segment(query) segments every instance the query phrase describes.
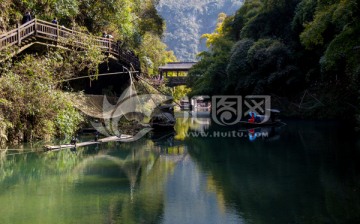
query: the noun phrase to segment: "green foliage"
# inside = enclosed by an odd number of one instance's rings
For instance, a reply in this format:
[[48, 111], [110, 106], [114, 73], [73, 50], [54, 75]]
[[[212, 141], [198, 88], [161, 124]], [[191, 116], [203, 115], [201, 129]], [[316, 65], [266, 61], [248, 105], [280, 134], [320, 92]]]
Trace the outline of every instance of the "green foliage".
[[[84, 72], [97, 78], [99, 64], [104, 62], [105, 56], [101, 50], [95, 45], [93, 36], [84, 34], [83, 36], [60, 38], [58, 44], [69, 49], [55, 49], [49, 48], [46, 56], [29, 56], [19, 57], [20, 61], [7, 61], [3, 63], [0, 76], [0, 144], [6, 141], [17, 141], [49, 138], [55, 136], [71, 136], [83, 120], [82, 116], [73, 106], [70, 95], [61, 91], [62, 87], [62, 80], [66, 80]], [[168, 62], [177, 60], [172, 52], [166, 50], [166, 45], [162, 43], [161, 38], [165, 27], [164, 20], [159, 16], [155, 7], [158, 2], [151, 0], [30, 0], [23, 1], [14, 0], [5, 0], [0, 3], [0, 33], [13, 28], [20, 22], [25, 11], [29, 11], [39, 19], [50, 21], [56, 17], [60, 25], [88, 34], [101, 35], [104, 31], [112, 35], [126, 49], [137, 53], [142, 63], [142, 69], [151, 75], [157, 73], [157, 67]], [[5, 49], [0, 56], [4, 58], [12, 53], [9, 49]], [[84, 44], [80, 47], [77, 43], [80, 38]]]
[[332, 15], [331, 15], [335, 10], [335, 5], [331, 5], [333, 6], [326, 7], [326, 9], [321, 11], [317, 11], [315, 15], [314, 20], [309, 23], [305, 24], [304, 23], [305, 28], [304, 32], [301, 33], [300, 38], [302, 42], [302, 43], [307, 49], [311, 49], [314, 46], [319, 45], [323, 45], [324, 43], [324, 37], [323, 35], [325, 32], [329, 27], [331, 23]]
[[346, 26], [343, 31], [332, 40], [327, 48], [323, 57], [320, 63], [324, 73], [332, 73], [338, 74], [340, 79], [340, 77], [343, 76], [344, 71], [354, 83], [356, 83], [360, 74], [360, 64], [359, 66], [360, 51], [355, 51], [354, 48], [356, 46], [360, 46], [360, 41], [358, 37], [360, 32], [360, 27], [353, 28], [349, 26]]
[[71, 100], [71, 95], [65, 93], [59, 92], [58, 92], [54, 94], [58, 105], [60, 105], [57, 109], [57, 114], [55, 118], [54, 123], [56, 130], [57, 135], [63, 137], [71, 137], [75, 132], [78, 128], [79, 126], [84, 120], [83, 116], [78, 112], [74, 107]]
[[172, 89], [172, 94], [171, 94], [174, 100], [174, 101], [179, 102], [181, 99], [182, 98], [186, 96], [190, 93], [191, 89], [186, 86], [182, 85], [181, 86], [177, 86]]
[[205, 34], [201, 37], [207, 39], [207, 45], [212, 49], [212, 53], [203, 53], [198, 56], [201, 57], [201, 61], [195, 65], [189, 73], [189, 77], [188, 84], [192, 91], [189, 96], [200, 95], [212, 95], [217, 93], [221, 91], [225, 85], [226, 78], [226, 74], [225, 69], [229, 59], [230, 54], [229, 53], [233, 44], [232, 38], [227, 38], [228, 28], [229, 21], [225, 19], [226, 15], [222, 13], [219, 14], [217, 27], [214, 33], [210, 34]]
[[358, 60], [359, 56], [359, 52], [355, 48], [360, 45], [358, 38], [360, 31], [359, 20], [360, 22], [359, 9], [356, 1], [352, 0], [336, 0], [338, 1], [324, 2], [317, 2], [317, 9], [314, 16], [314, 19], [305, 25], [305, 30], [301, 33], [300, 38], [306, 48], [313, 48], [315, 47], [325, 49], [321, 58], [320, 63], [322, 70], [322, 78], [326, 80], [333, 80], [345, 82], [355, 91], [357, 88], [356, 84], [358, 80], [359, 72]]
[[279, 3], [268, 6], [269, 2], [262, 5], [260, 9], [259, 5], [255, 5], [253, 9], [248, 9], [249, 11], [253, 11], [258, 12], [257, 14], [253, 13], [249, 14], [245, 13], [251, 17], [246, 18], [247, 21], [244, 26], [240, 31], [241, 38], [250, 38], [254, 39], [267, 38], [276, 38], [288, 41], [292, 40], [291, 25], [291, 20], [292, 22], [294, 8], [295, 8], [298, 1], [294, 0], [295, 1], [288, 1], [287, 0], [285, 4], [284, 1], [276, 1]]
[[298, 32], [300, 32], [303, 30], [303, 26], [308, 23], [312, 20], [316, 9], [317, 3], [317, 1], [311, 0], [304, 0], [300, 2], [296, 8], [294, 18], [293, 16], [292, 24], [292, 28]]
[[225, 40], [225, 35], [224, 37], [226, 26], [225, 28], [224, 22], [226, 18], [226, 14], [222, 13], [221, 12], [218, 16], [218, 19], [216, 28], [214, 32], [215, 33], [207, 34], [203, 34], [202, 37], [206, 39], [206, 44], [208, 48], [216, 47], [218, 44], [219, 46], [218, 42], [223, 40], [224, 38]]
[[186, 0], [163, 0], [158, 2], [157, 8], [160, 14], [167, 22], [164, 42], [174, 51], [177, 58], [182, 61], [195, 61], [197, 53], [206, 50], [205, 42], [198, 38], [205, 33], [211, 33], [216, 27], [217, 23], [213, 20], [220, 13], [224, 13], [228, 15], [232, 14], [240, 7], [244, 0], [220, 0], [214, 1], [194, 0], [190, 1]]
[[29, 141], [36, 139], [48, 139], [54, 136], [72, 135], [80, 123], [83, 119], [81, 114], [74, 108], [69, 94], [62, 92], [59, 88], [62, 79], [70, 78], [81, 71], [97, 67], [103, 57], [95, 53], [100, 50], [89, 48], [89, 50], [77, 51], [66, 51], [60, 48], [58, 51], [50, 52], [45, 56], [40, 56], [36, 57], [28, 55], [22, 60], [11, 66], [3, 68], [0, 80], [0, 114], [4, 125], [1, 132], [6, 134], [9, 141], [15, 142], [24, 140]]
[[[156, 66], [163, 64], [166, 61], [171, 61], [176, 60], [172, 53], [166, 50], [166, 45], [162, 44], [161, 40], [165, 27], [165, 22], [159, 15], [156, 9], [158, 1], [150, 0], [47, 0], [29, 0], [25, 1], [13, 0], [7, 0], [0, 4], [0, 32], [14, 28], [16, 24], [20, 22], [25, 11], [30, 11], [32, 15], [39, 19], [50, 21], [56, 17], [60, 25], [87, 33], [92, 32], [94, 35], [101, 36], [104, 31], [112, 35], [115, 40], [119, 40], [123, 48], [134, 51], [139, 55], [148, 57], [151, 60], [152, 64], [143, 63], [143, 68], [152, 72], [156, 72]], [[148, 45], [149, 39], [156, 39], [156, 46], [157, 50], [155, 52], [152, 45]], [[89, 54], [100, 52], [90, 52], [92, 42], [89, 38], [88, 42]], [[95, 73], [96, 67], [88, 69]], [[153, 57], [156, 54], [162, 55], [157, 57]], [[100, 58], [98, 54], [96, 58]]]
[[222, 92], [223, 87], [225, 86], [226, 76], [225, 68], [229, 59], [228, 54], [217, 54], [216, 56], [210, 55], [205, 55], [199, 63], [195, 65], [188, 75], [189, 77], [188, 85], [193, 90], [189, 94], [191, 97], [197, 95], [213, 95]]
[[148, 32], [152, 32], [158, 36], [161, 37], [163, 34], [165, 27], [165, 23], [163, 19], [161, 18], [156, 9], [154, 4], [150, 1], [149, 0], [146, 4], [146, 8], [145, 6], [141, 11], [141, 18], [142, 18], [139, 23], [139, 27], [140, 29], [143, 33]]
[[256, 42], [253, 45], [249, 50], [247, 58], [252, 70], [260, 70], [261, 73], [269, 72], [283, 68], [287, 61], [290, 56], [290, 52], [284, 44], [279, 41], [270, 39], [261, 39]]
[[[236, 86], [235, 92], [245, 94], [263, 94], [264, 92], [283, 93], [291, 94], [288, 80], [293, 74], [291, 73], [296, 71], [295, 66], [290, 69], [291, 55], [289, 49], [282, 43], [276, 40], [266, 39], [261, 39], [256, 42], [253, 42], [245, 39], [244, 41], [240, 41], [234, 51], [230, 62], [228, 66], [229, 85], [235, 84]], [[289, 90], [284, 92], [283, 89]]]
[[235, 13], [233, 20], [231, 24], [232, 29], [231, 30], [233, 37], [238, 40], [240, 37], [240, 32], [247, 23], [254, 18], [261, 12], [263, 5], [261, 1], [259, 0], [256, 0], [252, 1], [246, 1], [242, 7]]
[[144, 35], [142, 43], [140, 48], [142, 49], [139, 54], [142, 66], [142, 71], [143, 71], [150, 75], [154, 75], [158, 74], [158, 67], [167, 63], [170, 62], [176, 61], [176, 59], [173, 52], [171, 51], [167, 51], [166, 49], [167, 47], [161, 40], [158, 36], [149, 32]]
[[[340, 116], [345, 111], [355, 113], [349, 106], [356, 102], [358, 93], [360, 69], [359, 65], [360, 43], [359, 39], [360, 31], [360, 13], [357, 0], [334, 0], [330, 1], [304, 0], [298, 1], [270, 0], [252, 1], [248, 0], [233, 16], [224, 17], [220, 15], [220, 22], [213, 33], [204, 35], [208, 40], [209, 51], [200, 53], [200, 62], [190, 71], [189, 84], [192, 88], [190, 95], [203, 94], [272, 94], [285, 98], [293, 104], [301, 101], [305, 91], [313, 92], [316, 97], [316, 104], [321, 103], [322, 107], [317, 107], [317, 112], [313, 108], [314, 116], [322, 115], [332, 117]], [[324, 108], [333, 108], [337, 106], [333, 102], [337, 102], [343, 110], [331, 109], [332, 113], [326, 113]], [[307, 110], [304, 114], [311, 114]], [[334, 99], [332, 103], [330, 99]]]
[[[6, 143], [8, 140], [7, 134], [7, 130], [12, 127], [12, 123], [4, 119], [2, 114], [0, 114], [0, 147], [4, 147]], [[4, 99], [0, 99], [0, 105], [2, 104], [1, 101], [4, 101]]]
[[54, 7], [55, 15], [60, 18], [67, 18], [71, 19], [75, 17], [75, 15], [77, 15], [79, 11], [79, 4], [78, 0], [59, 0], [54, 3]]
[[247, 58], [248, 52], [254, 43], [254, 41], [250, 39], [244, 39], [239, 41], [234, 45], [234, 46], [231, 52], [231, 55], [229, 63], [227, 66], [227, 70], [226, 71], [228, 76], [227, 79], [227, 89], [231, 91], [240, 91], [237, 87], [237, 83], [242, 82], [243, 82], [245, 77], [250, 73], [250, 66], [247, 60]]

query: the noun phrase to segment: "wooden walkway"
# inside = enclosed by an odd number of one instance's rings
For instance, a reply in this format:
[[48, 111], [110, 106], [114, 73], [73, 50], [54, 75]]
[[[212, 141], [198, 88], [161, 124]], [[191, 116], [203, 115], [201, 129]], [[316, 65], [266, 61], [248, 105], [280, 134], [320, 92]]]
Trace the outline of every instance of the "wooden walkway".
[[55, 145], [52, 146], [48, 145], [44, 146], [45, 150], [50, 151], [59, 151], [63, 149], [75, 148], [98, 144], [110, 142], [129, 142], [134, 141], [134, 137], [130, 135], [121, 135], [120, 137], [116, 136], [112, 136], [100, 139], [97, 140], [99, 141], [95, 141], [81, 142], [74, 144]]
[[132, 66], [138, 71], [140, 68], [139, 60], [133, 52], [121, 48], [118, 43], [108, 38], [96, 37], [69, 29], [62, 26], [37, 19], [33, 19], [33, 20], [20, 26], [15, 29], [0, 35], [0, 51], [7, 49], [14, 49], [15, 51], [11, 56], [15, 55], [19, 53], [34, 44], [42, 44], [51, 45], [62, 47], [66, 47], [64, 43], [68, 43], [73, 40], [73, 44], [80, 48], [84, 46], [87, 41], [91, 40], [104, 52], [113, 55], [120, 61], [127, 65]]

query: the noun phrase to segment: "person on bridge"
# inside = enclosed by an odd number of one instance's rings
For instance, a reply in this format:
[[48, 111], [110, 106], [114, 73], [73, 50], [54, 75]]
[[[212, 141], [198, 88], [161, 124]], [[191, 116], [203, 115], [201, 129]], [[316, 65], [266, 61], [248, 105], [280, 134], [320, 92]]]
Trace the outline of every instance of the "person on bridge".
[[55, 17], [52, 21], [53, 24], [58, 24], [58, 22], [56, 18]]
[[22, 20], [22, 24], [24, 24], [32, 20], [32, 19], [31, 15], [29, 11], [27, 11], [23, 17]]
[[102, 36], [103, 38], [107, 38], [111, 39], [114, 37], [110, 34], [109, 34], [105, 31], [104, 31]]

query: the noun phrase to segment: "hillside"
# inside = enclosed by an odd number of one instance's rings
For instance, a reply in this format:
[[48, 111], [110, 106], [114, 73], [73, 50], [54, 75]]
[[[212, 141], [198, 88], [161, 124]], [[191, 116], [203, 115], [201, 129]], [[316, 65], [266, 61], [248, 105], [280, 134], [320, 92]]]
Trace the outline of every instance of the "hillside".
[[165, 42], [171, 50], [173, 50], [178, 60], [187, 61], [195, 60], [197, 53], [206, 50], [205, 41], [200, 40], [201, 35], [205, 33], [211, 33], [216, 26], [216, 19], [219, 13], [223, 12], [229, 15], [234, 13], [242, 4], [243, 0], [221, 0], [217, 1], [211, 0], [196, 0], [192, 1], [180, 0], [160, 0], [157, 8], [160, 15], [166, 20]]
[[193, 67], [189, 74], [190, 79], [188, 83], [192, 90], [191, 95], [217, 95], [221, 94], [242, 95], [269, 95], [273, 96], [272, 104], [279, 108], [289, 116], [305, 116], [313, 118], [339, 118], [354, 119], [354, 115], [358, 110], [360, 66], [359, 67], [360, 49], [360, 16], [357, 0], [340, 1], [294, 0], [246, 0], [241, 8], [233, 16], [218, 15], [218, 25], [212, 34], [204, 35], [210, 50], [201, 54], [201, 59], [198, 64]]
[[[81, 76], [92, 75], [86, 82], [96, 82], [102, 89], [106, 89], [110, 86], [101, 83], [97, 76], [102, 68], [107, 71], [111, 70], [109, 60], [97, 45], [91, 43], [93, 38], [89, 37], [89, 41], [78, 50], [79, 46], [73, 42], [69, 42], [67, 49], [46, 47], [43, 51], [34, 48], [23, 51], [12, 58], [8, 57], [13, 49], [4, 47], [0, 51], [1, 68], [0, 73], [0, 146], [9, 143], [29, 142], [40, 139], [49, 139], [55, 137], [70, 138], [84, 121], [83, 114], [74, 108], [73, 95], [68, 92], [73, 90], [66, 84], [66, 80]], [[153, 0], [84, 0], [80, 1], [60, 0], [43, 1], [33, 0], [22, 1], [14, 0], [1, 0], [0, 5], [0, 35], [14, 29], [22, 20], [24, 14], [29, 13], [31, 17], [50, 22], [55, 18], [60, 26], [92, 35], [92, 37], [100, 37], [105, 32], [112, 35], [118, 42], [121, 48], [138, 56], [141, 63], [141, 71], [151, 75], [157, 74], [157, 69], [160, 65], [176, 60], [172, 52], [166, 51], [166, 46], [161, 40], [164, 28], [164, 20], [158, 15]], [[76, 38], [65, 38], [76, 42]], [[113, 82], [119, 85], [114, 77]], [[122, 65], [117, 65], [120, 71]], [[0, 44], [4, 46], [4, 40]]]

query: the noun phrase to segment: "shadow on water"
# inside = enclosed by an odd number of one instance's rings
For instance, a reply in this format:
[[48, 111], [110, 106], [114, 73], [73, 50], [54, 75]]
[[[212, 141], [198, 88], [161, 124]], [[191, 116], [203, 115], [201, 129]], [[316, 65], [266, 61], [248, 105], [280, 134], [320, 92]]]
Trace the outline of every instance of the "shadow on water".
[[205, 173], [210, 173], [216, 184], [218, 191], [224, 196], [227, 206], [235, 207], [239, 215], [250, 223], [358, 223], [360, 219], [360, 151], [357, 145], [358, 135], [350, 128], [338, 123], [324, 122], [307, 122], [289, 121], [287, 126], [282, 128], [276, 141], [257, 140], [253, 142], [237, 138], [187, 138], [189, 153]]

